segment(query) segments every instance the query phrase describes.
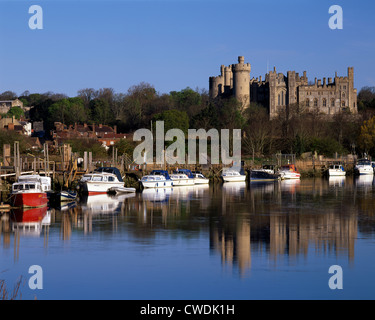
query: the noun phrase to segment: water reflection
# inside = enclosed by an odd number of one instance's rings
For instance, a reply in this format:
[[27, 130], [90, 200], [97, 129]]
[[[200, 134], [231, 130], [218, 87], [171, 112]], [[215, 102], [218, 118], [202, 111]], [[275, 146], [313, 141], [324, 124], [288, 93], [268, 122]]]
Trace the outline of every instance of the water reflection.
[[359, 176], [354, 177], [355, 183], [357, 186], [366, 187], [372, 187], [372, 186], [374, 182], [374, 176], [372, 175], [359, 175]]
[[53, 231], [58, 230], [62, 240], [79, 241], [76, 237], [90, 235], [90, 240], [98, 234], [98, 241], [102, 241], [103, 237], [114, 233], [135, 242], [141, 241], [145, 245], [154, 245], [159, 235], [172, 234], [171, 244], [177, 235], [182, 240], [203, 237], [210, 249], [210, 254], [220, 258], [224, 267], [229, 267], [245, 277], [255, 263], [259, 262], [260, 257], [265, 257], [277, 266], [284, 261], [297, 261], [298, 257], [306, 258], [310, 252], [316, 256], [345, 256], [350, 262], [355, 260], [355, 245], [360, 231], [373, 236], [375, 204], [374, 199], [373, 178], [365, 177], [340, 177], [321, 179], [291, 180], [251, 184], [244, 182], [181, 187], [161, 189], [146, 189], [140, 193], [115, 196], [103, 195], [83, 197], [76, 203], [50, 210], [49, 218], [47, 208], [26, 213], [14, 213], [11, 219], [11, 228], [7, 228], [8, 223], [3, 215], [0, 226], [4, 237], [17, 229], [28, 230], [23, 228], [21, 224], [38, 222], [38, 226], [50, 224], [54, 226]]
[[334, 187], [343, 187], [345, 183], [346, 179], [346, 177], [344, 176], [329, 176], [328, 180], [329, 182], [329, 186]]
[[50, 212], [46, 206], [40, 208], [20, 209], [16, 209], [12, 210], [10, 217], [12, 232], [19, 232], [20, 235], [25, 236], [40, 236], [43, 226], [49, 226], [51, 223], [51, 216]]

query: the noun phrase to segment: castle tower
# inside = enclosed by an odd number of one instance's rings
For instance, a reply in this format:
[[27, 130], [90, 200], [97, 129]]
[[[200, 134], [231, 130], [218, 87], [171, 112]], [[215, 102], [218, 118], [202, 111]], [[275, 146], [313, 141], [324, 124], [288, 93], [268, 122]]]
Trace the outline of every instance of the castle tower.
[[357, 113], [357, 91], [354, 87], [354, 68], [352, 67], [348, 67], [348, 104], [349, 110], [353, 113]]
[[234, 96], [242, 105], [242, 109], [249, 107], [250, 103], [250, 75], [251, 67], [250, 63], [244, 63], [244, 57], [239, 55], [238, 60], [238, 64], [232, 64], [233, 82], [233, 92]]

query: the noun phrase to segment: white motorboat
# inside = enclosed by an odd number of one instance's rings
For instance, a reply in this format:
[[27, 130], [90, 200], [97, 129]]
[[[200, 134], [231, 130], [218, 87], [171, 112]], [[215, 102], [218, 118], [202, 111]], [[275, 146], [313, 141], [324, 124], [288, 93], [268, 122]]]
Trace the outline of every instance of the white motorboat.
[[209, 184], [209, 178], [207, 178], [201, 173], [195, 172], [197, 173], [193, 173], [194, 177], [194, 180], [195, 184]]
[[173, 186], [190, 186], [195, 184], [195, 183], [194, 179], [190, 178], [185, 174], [181, 173], [174, 173], [170, 175], [170, 177], [173, 182]]
[[172, 187], [174, 184], [167, 171], [163, 170], [153, 170], [150, 174], [142, 177], [140, 181], [141, 185], [145, 188], [161, 188]]
[[281, 167], [278, 172], [280, 175], [281, 179], [300, 179], [301, 176], [294, 164], [289, 164]]
[[233, 169], [229, 169], [222, 172], [221, 176], [223, 180], [223, 182], [238, 182], [245, 181], [246, 177], [247, 176], [242, 174], [238, 171]]
[[88, 193], [89, 195], [94, 194], [107, 193], [111, 188], [118, 187], [123, 187], [124, 183], [122, 178], [117, 168], [109, 168], [103, 167], [98, 169], [93, 172], [86, 174], [84, 174], [79, 182], [79, 188], [82, 193]]
[[333, 164], [329, 166], [328, 171], [328, 175], [331, 176], [345, 176], [346, 174], [346, 173], [342, 165], [340, 164]]
[[355, 172], [360, 175], [374, 175], [374, 168], [373, 168], [370, 160], [366, 159], [359, 159], [354, 169]]

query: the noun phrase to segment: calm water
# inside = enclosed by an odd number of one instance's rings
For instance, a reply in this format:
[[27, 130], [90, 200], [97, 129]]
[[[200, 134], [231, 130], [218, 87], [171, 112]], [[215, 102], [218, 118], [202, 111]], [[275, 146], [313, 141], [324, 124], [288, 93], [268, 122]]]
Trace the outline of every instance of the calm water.
[[[347, 177], [333, 179], [307, 179], [264, 184], [242, 184], [232, 183], [145, 191], [141, 193], [117, 197], [93, 196], [80, 200], [75, 207], [26, 212], [16, 212], [2, 216], [0, 239], [0, 279], [5, 279], [9, 289], [21, 275], [24, 280], [21, 290], [23, 299], [147, 299], [239, 299], [375, 299], [375, 185], [372, 178], [361, 177], [357, 178]], [[40, 265], [43, 270], [43, 290], [31, 290], [28, 286], [30, 265]], [[327, 284], [331, 276], [328, 272], [330, 265], [340, 265], [343, 271], [343, 290], [331, 290]], [[41, 229], [24, 229], [26, 221], [42, 221]]]

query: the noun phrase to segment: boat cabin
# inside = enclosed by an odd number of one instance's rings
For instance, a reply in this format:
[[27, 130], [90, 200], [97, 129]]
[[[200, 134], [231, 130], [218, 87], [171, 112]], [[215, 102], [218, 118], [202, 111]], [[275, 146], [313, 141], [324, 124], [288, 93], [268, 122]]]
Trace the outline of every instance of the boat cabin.
[[81, 178], [81, 182], [85, 182], [89, 181], [96, 182], [117, 182], [115, 181], [119, 179], [116, 176], [116, 175], [108, 173], [89, 173], [91, 174], [86, 174]]

